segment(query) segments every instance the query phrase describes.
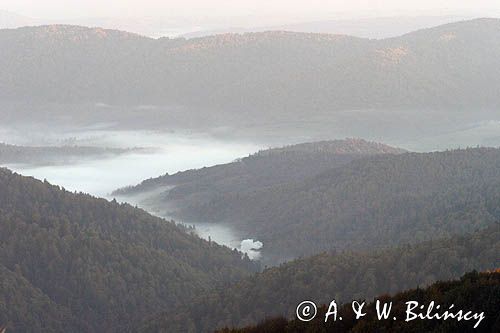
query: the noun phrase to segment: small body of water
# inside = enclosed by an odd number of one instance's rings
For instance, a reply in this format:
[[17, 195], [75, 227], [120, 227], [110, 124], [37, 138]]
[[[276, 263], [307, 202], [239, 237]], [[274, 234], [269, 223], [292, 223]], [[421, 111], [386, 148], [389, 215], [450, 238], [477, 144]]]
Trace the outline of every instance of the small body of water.
[[[255, 152], [262, 148], [254, 144], [246, 143], [229, 142], [212, 138], [206, 135], [196, 134], [183, 134], [154, 132], [112, 131], [93, 130], [89, 131], [66, 132], [57, 134], [52, 133], [51, 137], [45, 137], [44, 145], [67, 143], [74, 145], [127, 148], [134, 147], [150, 148], [143, 152], [134, 152], [126, 154], [92, 160], [85, 158], [78, 162], [70, 164], [45, 166], [21, 164], [5, 165], [9, 169], [26, 176], [32, 176], [41, 180], [47, 179], [52, 184], [61, 186], [70, 191], [84, 192], [100, 197], [111, 199], [110, 193], [118, 188], [130, 185], [134, 185], [146, 179], [159, 176], [167, 173], [171, 174], [181, 171], [226, 163]], [[196, 230], [201, 237], [206, 239], [210, 238], [217, 243], [238, 249], [248, 254], [250, 258], [257, 259], [260, 254], [254, 250], [260, 248], [263, 244], [238, 237], [236, 232], [226, 225], [202, 223], [195, 223]], [[9, 143], [25, 145], [39, 145], [35, 141], [24, 141], [4, 140]], [[139, 202], [130, 202], [140, 206]]]

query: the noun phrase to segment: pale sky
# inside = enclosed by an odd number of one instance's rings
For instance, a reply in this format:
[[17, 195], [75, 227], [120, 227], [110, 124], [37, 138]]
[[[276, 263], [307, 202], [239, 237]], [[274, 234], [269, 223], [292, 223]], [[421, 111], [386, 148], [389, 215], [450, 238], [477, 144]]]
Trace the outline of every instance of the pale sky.
[[348, 12], [354, 16], [383, 16], [414, 13], [418, 15], [423, 14], [439, 15], [451, 13], [465, 13], [470, 12], [487, 16], [500, 13], [500, 0], [492, 0], [374, 0], [165, 0], [161, 1], [157, 0], [0, 0], [0, 10], [5, 10], [28, 16], [40, 18], [65, 19], [88, 17], [115, 17], [119, 18], [140, 17], [189, 18], [215, 18], [245, 16], [252, 16], [273, 17], [292, 20], [311, 19], [320, 19], [336, 14]]

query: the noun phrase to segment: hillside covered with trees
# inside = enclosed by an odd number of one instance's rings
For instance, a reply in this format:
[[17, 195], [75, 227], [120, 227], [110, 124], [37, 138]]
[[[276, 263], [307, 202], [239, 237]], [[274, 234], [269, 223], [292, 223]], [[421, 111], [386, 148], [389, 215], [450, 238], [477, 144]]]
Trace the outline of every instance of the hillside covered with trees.
[[[250, 163], [263, 157], [249, 158], [239, 163], [192, 171], [145, 182], [140, 188], [158, 182], [174, 187], [153, 197], [153, 207], [179, 208], [177, 217], [186, 221], [200, 221], [225, 223], [241, 232], [244, 237], [258, 239], [264, 243], [263, 254], [264, 262], [272, 264], [297, 257], [316, 254], [323, 251], [350, 249], [365, 249], [417, 242], [471, 232], [490, 226], [500, 219], [500, 149], [472, 148], [467, 149], [430, 153], [416, 153], [382, 154], [347, 160], [333, 156], [334, 163], [317, 163], [313, 153], [293, 156], [306, 156], [302, 163], [297, 164], [301, 174], [291, 172], [287, 181], [274, 185], [270, 182], [261, 184], [253, 180], [245, 184], [244, 177], [227, 171], [235, 168], [252, 170]], [[294, 164], [287, 154], [269, 154], [275, 158], [263, 158], [266, 168], [253, 171], [255, 179], [264, 179], [276, 169], [279, 174], [287, 175], [286, 170], [293, 170]], [[322, 165], [324, 171], [303, 165]]]
[[[499, 274], [469, 273], [459, 281], [443, 282], [473, 270], [483, 271], [500, 267], [500, 148], [472, 148], [419, 153], [358, 139], [314, 142], [265, 150], [229, 163], [148, 179], [141, 184], [117, 190], [113, 195], [147, 210], [74, 192], [0, 168], [0, 333], [25, 333], [206, 332], [226, 328], [224, 332], [263, 332], [290, 332], [335, 330], [356, 332], [415, 331], [458, 332], [469, 329], [433, 321], [405, 325], [399, 322], [374, 322], [372, 314], [363, 323], [350, 320], [324, 328], [318, 320], [307, 325], [293, 320], [296, 305], [307, 298], [326, 305], [333, 297], [343, 303], [416, 288], [387, 299], [415, 298], [424, 301], [436, 298], [447, 304], [486, 310], [489, 316], [481, 328], [499, 331]], [[0, 134], [4, 142], [90, 142], [97, 147], [34, 147], [0, 144], [0, 165], [31, 163], [37, 166], [11, 165], [21, 172], [54, 179], [72, 178], [65, 185], [70, 187], [78, 181], [121, 186], [157, 169], [175, 171], [223, 160], [234, 153], [272, 145], [357, 136], [389, 142], [422, 152], [468, 145], [500, 146], [500, 19], [485, 18], [457, 22], [381, 40], [340, 35], [275, 31], [219, 35], [197, 38], [150, 38], [122, 31], [66, 25], [52, 25], [0, 30]], [[158, 146], [158, 154], [53, 168], [51, 164], [68, 164], [85, 158], [100, 159], [130, 153], [130, 149], [105, 148], [110, 141], [121, 147]], [[261, 255], [261, 262], [251, 261], [248, 256], [212, 241], [219, 232], [228, 243]], [[191, 223], [198, 223], [213, 235], [201, 240]], [[269, 317], [280, 318], [257, 324]]]
[[85, 330], [85, 324], [73, 316], [71, 312], [67, 307], [57, 304], [41, 291], [24, 278], [19, 272], [11, 271], [0, 264], [0, 333], [5, 324], [11, 332], [64, 332]]
[[209, 289], [235, 281], [257, 270], [256, 264], [235, 251], [201, 239], [174, 223], [151, 216], [143, 210], [82, 194], [71, 193], [50, 184], [15, 174], [6, 169], [0, 169], [0, 324], [8, 324], [8, 332], [42, 331], [47, 332], [120, 332], [127, 331], [146, 316], [178, 306], [191, 297]]
[[225, 327], [240, 327], [255, 324], [262, 320], [279, 316], [290, 318], [295, 315], [296, 306], [303, 300], [311, 300], [318, 304], [328, 304], [333, 297], [339, 302], [349, 302], [355, 299], [370, 299], [381, 294], [394, 293], [420, 286], [427, 286], [438, 280], [454, 279], [473, 269], [484, 270], [494, 269], [500, 265], [500, 226], [496, 226], [467, 236], [460, 236], [380, 251], [358, 252], [340, 252], [326, 253], [286, 263], [276, 267], [266, 269], [260, 273], [245, 279], [228, 288], [220, 288], [207, 294], [200, 295], [191, 301], [187, 307], [182, 307], [173, 312], [164, 313], [143, 323], [142, 332], [152, 333], [163, 332], [206, 332]]
[[[281, 318], [267, 320], [256, 326], [239, 329], [223, 329], [217, 333], [289, 333], [308, 332], [312, 333], [327, 332], [416, 332], [441, 332], [445, 333], [468, 332], [498, 332], [500, 328], [500, 300], [498, 296], [500, 292], [500, 272], [477, 273], [475, 271], [464, 275], [460, 280], [438, 282], [425, 289], [414, 289], [399, 293], [393, 296], [384, 295], [378, 298], [383, 302], [394, 302], [391, 314], [400, 320], [378, 320], [374, 302], [366, 306], [367, 315], [361, 319], [355, 320], [349, 303], [339, 309], [339, 313], [343, 314], [343, 320], [334, 322], [331, 318], [327, 323], [324, 322], [327, 306], [319, 308], [317, 318], [307, 323], [301, 322], [297, 319], [291, 321]], [[478, 328], [473, 327], [479, 320], [465, 321], [449, 320], [415, 320], [405, 323], [406, 313], [406, 302], [411, 300], [427, 306], [433, 301], [444, 309], [454, 306], [450, 312], [456, 314], [459, 309], [479, 314], [484, 312], [484, 319], [480, 321]], [[443, 309], [439, 312], [435, 310], [433, 313], [443, 313]]]
[[237, 110], [226, 114], [249, 120], [259, 116], [330, 112], [337, 110], [376, 109], [420, 109], [453, 110], [471, 108], [485, 110], [499, 106], [500, 48], [496, 42], [500, 35], [500, 21], [496, 19], [478, 19], [455, 23], [418, 31], [394, 38], [374, 40], [337, 35], [284, 32], [272, 32], [220, 35], [194, 39], [152, 39], [129, 33], [104, 29], [59, 25], [0, 30], [0, 100], [13, 101], [126, 104], [141, 105], [180, 105], [213, 112]]
[[231, 163], [176, 173], [146, 180], [139, 185], [123, 188], [115, 191], [113, 195], [128, 200], [140, 197], [143, 205], [149, 210], [157, 211], [166, 216], [178, 217], [188, 221], [217, 221], [211, 213], [206, 214], [200, 206], [208, 205], [214, 205], [214, 209], [225, 210], [220, 203], [231, 197], [250, 195], [263, 188], [300, 181], [338, 166], [344, 165], [356, 159], [379, 154], [402, 154], [404, 150], [378, 143], [370, 142], [360, 139], [348, 139], [307, 143], [263, 150], [244, 158], [239, 159]]

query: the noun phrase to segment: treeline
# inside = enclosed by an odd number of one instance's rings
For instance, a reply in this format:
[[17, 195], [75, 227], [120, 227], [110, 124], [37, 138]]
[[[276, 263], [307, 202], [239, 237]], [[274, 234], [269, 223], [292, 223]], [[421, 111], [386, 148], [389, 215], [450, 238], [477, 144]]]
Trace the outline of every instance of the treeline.
[[87, 158], [114, 156], [127, 153], [142, 151], [138, 148], [131, 149], [113, 148], [107, 148], [76, 146], [22, 146], [0, 143], [0, 164], [34, 164], [39, 165], [68, 163]]
[[127, 332], [139, 321], [153, 313], [169, 310], [184, 303], [187, 299], [211, 288], [233, 282], [257, 270], [256, 264], [235, 251], [203, 240], [176, 224], [154, 217], [139, 209], [82, 194], [73, 194], [46, 183], [14, 174], [5, 169], [0, 169], [0, 271], [2, 275], [2, 283], [0, 289], [0, 323], [8, 325], [8, 332], [36, 332], [38, 326], [45, 332]]
[[[379, 320], [375, 308], [375, 302], [366, 305], [367, 315], [359, 320], [355, 319], [350, 304], [346, 304], [338, 310], [342, 315], [342, 321], [332, 321], [332, 315], [326, 324], [324, 319], [327, 312], [327, 306], [321, 306], [315, 319], [309, 322], [302, 322], [297, 319], [290, 321], [284, 318], [269, 319], [255, 326], [239, 329], [222, 329], [216, 333], [290, 333], [359, 332], [412, 332], [416, 333], [425, 332], [459, 333], [466, 332], [500, 332], [500, 273], [500, 272], [482, 273], [472, 272], [465, 275], [459, 280], [438, 282], [425, 289], [414, 289], [391, 296], [384, 295], [378, 298], [384, 303], [393, 302], [391, 315], [400, 320]], [[442, 320], [413, 320], [405, 323], [406, 313], [406, 305], [407, 301], [415, 301], [427, 307], [432, 301], [441, 306], [441, 310], [434, 309], [433, 313], [442, 313], [453, 305], [451, 313], [455, 314], [462, 309], [464, 314], [469, 311], [479, 314], [484, 312], [484, 319], [479, 322], [479, 327], [473, 328], [479, 320], [459, 321], [455, 319]], [[425, 314], [425, 310], [419, 310]], [[420, 312], [416, 310], [412, 312]]]
[[369, 299], [381, 294], [394, 293], [419, 286], [426, 286], [438, 280], [445, 280], [457, 278], [466, 272], [475, 269], [482, 270], [495, 269], [500, 263], [500, 227], [496, 226], [489, 229], [466, 236], [458, 236], [448, 239], [431, 241], [416, 245], [406, 245], [399, 248], [361, 253], [346, 252], [326, 253], [309, 258], [296, 260], [276, 267], [266, 269], [262, 272], [244, 279], [230, 287], [221, 288], [195, 298], [189, 304], [172, 312], [164, 313], [143, 323], [141, 331], [145, 333], [170, 332], [206, 332], [225, 327], [240, 327], [255, 324], [264, 319], [280, 316], [291, 318], [295, 313], [296, 306], [303, 300], [311, 300], [318, 304], [329, 304], [332, 298], [340, 302], [349, 302], [354, 299]]

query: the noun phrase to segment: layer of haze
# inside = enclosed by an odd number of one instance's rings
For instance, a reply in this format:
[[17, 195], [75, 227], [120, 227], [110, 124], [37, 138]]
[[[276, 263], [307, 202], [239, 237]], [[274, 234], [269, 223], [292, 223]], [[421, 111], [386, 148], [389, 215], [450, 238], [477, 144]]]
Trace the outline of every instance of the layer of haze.
[[[54, 184], [60, 185], [71, 191], [81, 191], [101, 197], [105, 197], [114, 190], [123, 186], [136, 184], [147, 178], [160, 175], [166, 172], [171, 174], [180, 171], [231, 162], [236, 159], [254, 152], [262, 148], [250, 143], [231, 142], [214, 139], [205, 135], [185, 134], [179, 133], [175, 134], [150, 131], [93, 131], [86, 130], [80, 131], [63, 133], [54, 131], [47, 138], [49, 142], [45, 144], [56, 144], [71, 139], [74, 144], [82, 146], [95, 146], [125, 148], [135, 147], [148, 148], [145, 152], [127, 154], [110, 158], [91, 160], [82, 160], [81, 162], [68, 165], [47, 166], [29, 165], [8, 165], [8, 167], [25, 175], [32, 176], [39, 179], [46, 179]], [[7, 142], [20, 145], [35, 145], [39, 141], [35, 135], [35, 142], [27, 141], [22, 137], [11, 132], [0, 128], [0, 142]], [[50, 141], [50, 136], [54, 141]]]
[[[499, 145], [500, 121], [491, 115], [487, 118], [453, 121], [425, 110], [412, 117], [406, 114], [374, 113], [369, 110], [356, 110], [322, 118], [311, 117], [283, 123], [263, 123], [260, 129], [246, 125], [238, 131], [231, 129], [226, 132], [249, 138], [245, 143], [203, 135], [187, 135], [180, 133], [137, 131], [82, 131], [61, 133], [54, 131], [36, 133], [28, 132], [12, 133], [12, 125], [0, 130], [0, 142], [22, 145], [56, 144], [70, 141], [77, 145], [98, 145], [104, 147], [140, 147], [153, 148], [146, 154], [136, 152], [107, 159], [84, 160], [68, 165], [43, 166], [31, 165], [6, 165], [10, 168], [25, 175], [47, 180], [71, 190], [82, 191], [106, 198], [116, 188], [137, 183], [145, 179], [163, 174], [229, 162], [265, 147], [251, 139], [259, 138], [261, 142], [283, 140], [283, 144], [349, 137], [360, 137], [391, 144], [415, 151], [453, 148], [475, 145]], [[327, 20], [354, 20], [345, 27], [325, 24], [330, 30], [313, 32], [343, 33], [372, 38], [382, 38], [448, 22], [461, 20], [465, 17], [500, 16], [500, 1], [482, 0], [405, 1], [395, 0], [378, 1], [368, 0], [337, 1], [303, 0], [247, 1], [229, 0], [182, 0], [159, 1], [147, 0], [75, 1], [49, 0], [36, 2], [32, 0], [0, 0], [0, 28], [59, 23], [120, 29], [155, 37], [181, 35], [198, 31], [209, 33], [246, 31], [231, 28], [276, 27], [268, 30], [291, 30], [286, 24]], [[237, 232], [223, 225], [202, 223], [197, 225], [201, 236], [244, 251], [252, 258], [258, 258], [262, 243], [257, 240], [242, 238]], [[381, 29], [381, 22], [360, 19], [392, 17], [384, 25], [388, 29]], [[411, 16], [421, 18], [412, 23], [405, 19]], [[294, 31], [304, 31], [304, 25], [297, 24]], [[111, 113], [106, 105], [101, 113]], [[413, 123], [412, 129], [400, 124]], [[422, 20], [423, 16], [434, 17], [432, 20]], [[358, 33], [368, 30], [373, 34]], [[435, 17], [448, 17], [438, 21]]]
[[[46, 179], [53, 184], [57, 184], [71, 191], [81, 191], [110, 199], [109, 193], [120, 187], [136, 184], [145, 179], [163, 174], [167, 172], [172, 174], [178, 171], [231, 162], [235, 159], [263, 148], [251, 143], [221, 141], [202, 134], [178, 134], [150, 131], [93, 131], [85, 130], [72, 132], [52, 132], [46, 139], [45, 144], [56, 144], [66, 140], [71, 140], [80, 145], [127, 148], [128, 147], [142, 147], [150, 148], [143, 153], [134, 152], [110, 158], [83, 159], [79, 162], [68, 164], [43, 166], [22, 164], [9, 164], [5, 166], [21, 174], [39, 179]], [[260, 255], [258, 250], [262, 247], [262, 243], [240, 237], [236, 231], [227, 226], [218, 224], [193, 223], [199, 235], [206, 239], [210, 238], [216, 242], [240, 250], [252, 259], [258, 259]], [[16, 144], [25, 145], [36, 145], [40, 138], [34, 132], [32, 138], [19, 135], [8, 129], [0, 127], [0, 142], [5, 141]]]
[[200, 22], [215, 21], [221, 25], [241, 25], [242, 21], [248, 20], [248, 24], [258, 25], [265, 24], [278, 24], [311, 20], [342, 18], [377, 17], [396, 15], [429, 15], [472, 14], [480, 16], [495, 16], [500, 10], [500, 2], [495, 0], [446, 0], [438, 1], [426, 0], [416, 1], [382, 0], [378, 1], [368, 0], [354, 0], [350, 1], [338, 0], [331, 1], [317, 0], [206, 0], [171, 0], [167, 1], [149, 0], [110, 0], [105, 2], [96, 0], [49, 0], [43, 1], [21, 0], [1, 0], [0, 9], [35, 18], [56, 19], [68, 19], [98, 17], [128, 18], [137, 17], [161, 17], [167, 19], [184, 19], [199, 20]]

